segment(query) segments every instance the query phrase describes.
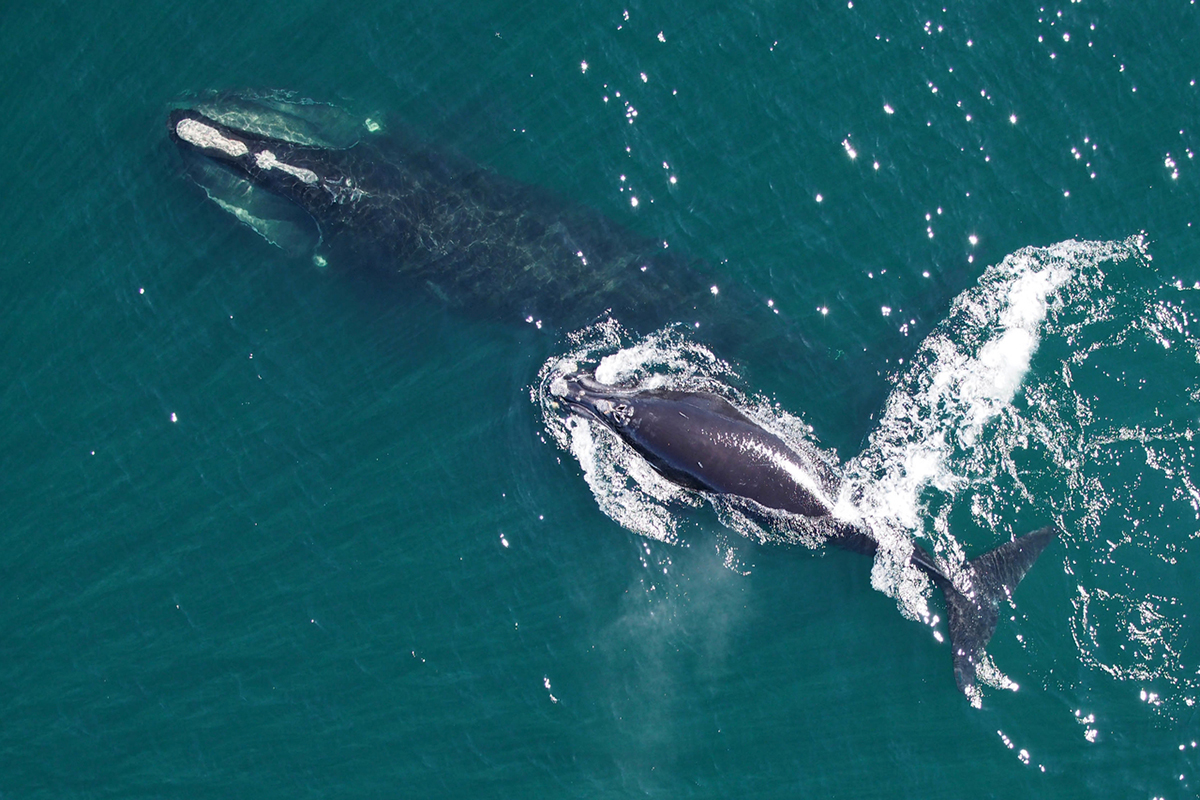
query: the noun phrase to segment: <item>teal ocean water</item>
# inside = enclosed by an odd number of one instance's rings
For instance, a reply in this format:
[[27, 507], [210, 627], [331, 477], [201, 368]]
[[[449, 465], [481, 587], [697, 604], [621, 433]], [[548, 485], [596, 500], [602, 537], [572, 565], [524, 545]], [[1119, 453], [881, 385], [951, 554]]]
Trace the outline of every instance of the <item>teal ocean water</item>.
[[[473, 3], [9, 4], [2, 9], [0, 386], [0, 797], [1195, 797], [1200, 786], [1200, 588], [1200, 338], [1195, 307], [1200, 289], [1200, 14], [1193, 2], [1016, 4], [826, 3]], [[479, 318], [401, 280], [285, 254], [217, 208], [187, 180], [164, 123], [172, 104], [193, 92], [250, 87], [289, 89], [383, 121], [382, 138], [400, 130], [582, 207], [706, 266], [721, 291], [749, 298], [739, 335], [717, 347], [683, 311], [662, 330], [628, 330], [606, 321], [581, 332]], [[850, 503], [885, 537], [915, 537], [951, 562], [1048, 523], [1063, 530], [1002, 610], [978, 703], [956, 691], [951, 667], [940, 595], [865, 557], [781, 541], [728, 507], [671, 491], [596, 430], [562, 419], [544, 399], [545, 375], [565, 362], [597, 366], [610, 375], [716, 381], [774, 427], [836, 453]]]

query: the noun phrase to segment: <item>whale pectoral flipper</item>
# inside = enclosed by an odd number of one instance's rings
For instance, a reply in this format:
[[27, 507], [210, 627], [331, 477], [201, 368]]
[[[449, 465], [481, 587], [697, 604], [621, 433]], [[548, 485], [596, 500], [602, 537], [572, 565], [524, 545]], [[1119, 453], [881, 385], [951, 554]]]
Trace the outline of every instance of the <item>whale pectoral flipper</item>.
[[971, 586], [967, 593], [960, 591], [944, 576], [932, 574], [945, 596], [955, 678], [959, 689], [968, 694], [975, 684], [977, 670], [982, 651], [994, 633], [998, 622], [999, 602], [1009, 596], [1058, 531], [1053, 527], [1045, 527], [1002, 545], [966, 563]]

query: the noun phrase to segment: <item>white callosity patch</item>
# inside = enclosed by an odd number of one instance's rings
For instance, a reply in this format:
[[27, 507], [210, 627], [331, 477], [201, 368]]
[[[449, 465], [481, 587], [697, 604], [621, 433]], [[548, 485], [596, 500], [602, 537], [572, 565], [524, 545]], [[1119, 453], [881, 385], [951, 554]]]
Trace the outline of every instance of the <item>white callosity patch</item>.
[[196, 111], [229, 129], [243, 132], [255, 138], [266, 138], [307, 147], [346, 149], [358, 141], [363, 129], [374, 130], [369, 123], [335, 106], [305, 98], [290, 92], [270, 90], [264, 91], [214, 92], [200, 98], [195, 107]]
[[227, 137], [215, 128], [190, 118], [186, 118], [179, 121], [176, 126], [176, 134], [183, 140], [199, 148], [212, 149], [218, 150], [232, 157], [240, 157], [249, 153], [249, 149], [246, 144], [238, 140]]
[[261, 169], [277, 169], [293, 176], [307, 184], [316, 184], [319, 179], [316, 173], [308, 169], [291, 165], [278, 161], [274, 153], [268, 150], [263, 150], [255, 153], [255, 163]]

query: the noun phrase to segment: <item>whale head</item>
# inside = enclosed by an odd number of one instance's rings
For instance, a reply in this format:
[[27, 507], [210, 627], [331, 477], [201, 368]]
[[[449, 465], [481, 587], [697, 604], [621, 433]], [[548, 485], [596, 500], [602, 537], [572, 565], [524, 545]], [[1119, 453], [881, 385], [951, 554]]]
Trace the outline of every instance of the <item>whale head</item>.
[[619, 433], [629, 428], [633, 422], [635, 413], [630, 393], [598, 382], [593, 375], [583, 372], [576, 372], [556, 378], [551, 384], [550, 391], [560, 404], [581, 415], [598, 421]]
[[358, 196], [348, 192], [354, 185], [339, 171], [337, 153], [355, 146], [365, 125], [336, 107], [278, 94], [212, 94], [172, 109], [167, 118], [168, 134], [181, 153], [187, 174], [213, 201], [273, 243], [290, 252], [312, 251], [322, 239], [317, 219], [324, 205]]

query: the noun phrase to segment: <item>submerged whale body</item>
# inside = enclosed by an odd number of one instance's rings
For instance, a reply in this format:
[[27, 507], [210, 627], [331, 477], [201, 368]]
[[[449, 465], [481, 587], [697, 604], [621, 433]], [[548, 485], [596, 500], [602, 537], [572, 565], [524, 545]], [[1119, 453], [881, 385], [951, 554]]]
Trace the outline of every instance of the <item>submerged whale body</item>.
[[[589, 373], [576, 373], [553, 380], [549, 391], [562, 405], [609, 428], [666, 479], [692, 490], [749, 499], [767, 512], [783, 512], [814, 520], [830, 544], [873, 556], [879, 545], [861, 523], [835, 518], [832, 510], [838, 479], [821, 459], [797, 451], [716, 394], [658, 389], [623, 389], [601, 384]], [[965, 564], [958, 587], [930, 554], [914, 541], [910, 562], [930, 576], [945, 596], [955, 679], [960, 691], [973, 693], [978, 663], [997, 626], [999, 601], [1009, 596], [1057, 532], [1049, 526], [1011, 541]]]
[[422, 144], [371, 135], [364, 125], [336, 107], [283, 95], [214, 94], [169, 113], [168, 132], [182, 153], [190, 176], [221, 206], [286, 250], [303, 253], [323, 241], [353, 264], [369, 264], [407, 277], [409, 285], [428, 289], [447, 302], [486, 315], [514, 320], [541, 321], [555, 327], [579, 327], [610, 311], [628, 327], [660, 326], [665, 311], [679, 315], [717, 302], [696, 269], [663, 252], [662, 243], [636, 237], [593, 212], [577, 208]]

